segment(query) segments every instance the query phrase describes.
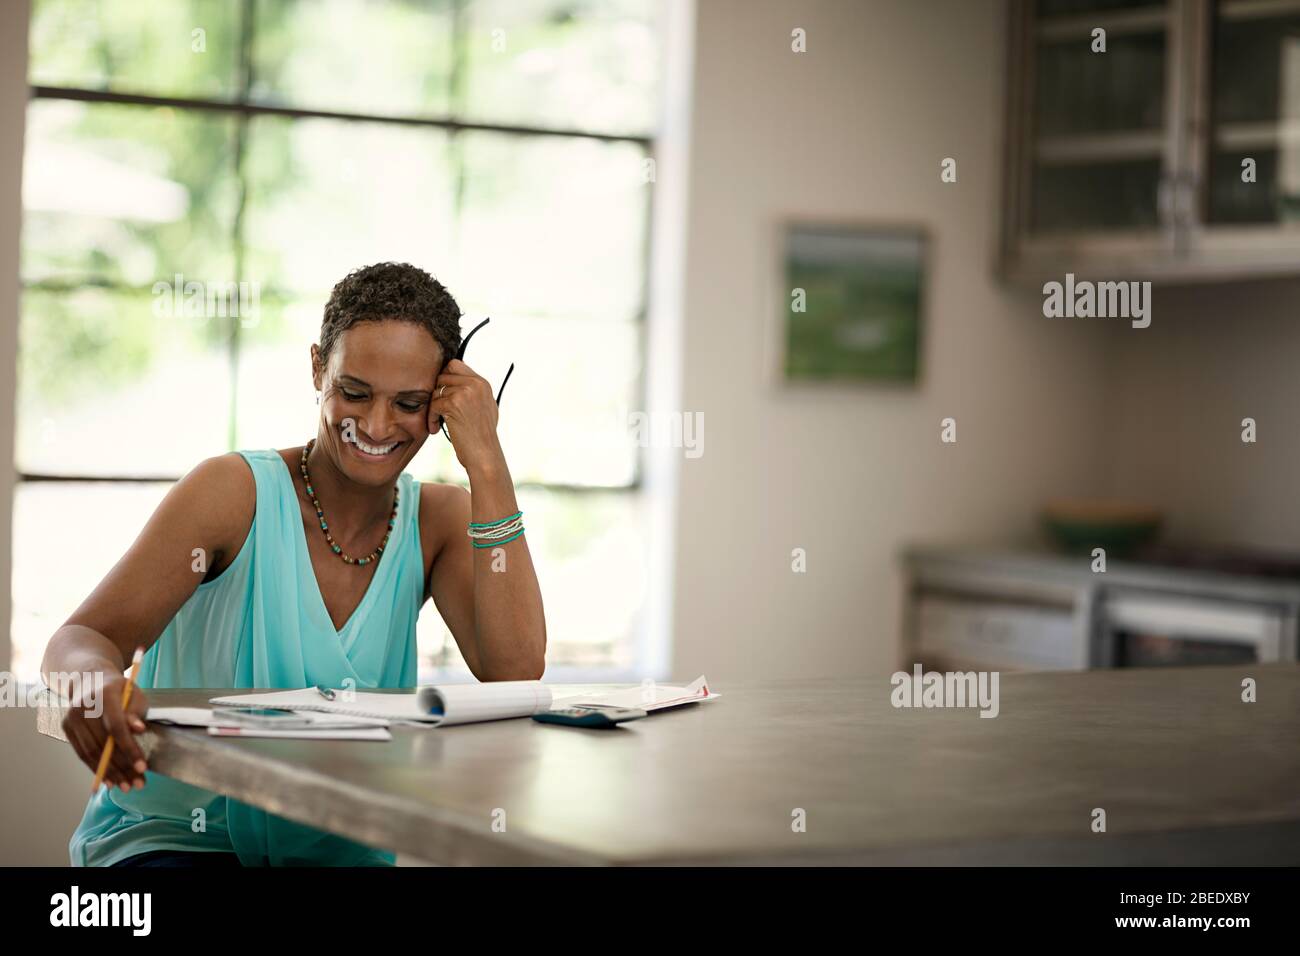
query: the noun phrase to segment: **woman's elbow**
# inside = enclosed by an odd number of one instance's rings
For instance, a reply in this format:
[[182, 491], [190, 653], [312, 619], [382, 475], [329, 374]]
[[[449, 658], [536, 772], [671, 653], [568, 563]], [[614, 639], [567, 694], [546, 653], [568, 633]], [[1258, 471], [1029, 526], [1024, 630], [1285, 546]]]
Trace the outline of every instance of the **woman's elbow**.
[[525, 681], [540, 680], [544, 674], [545, 668], [544, 659], [536, 662], [518, 663], [512, 666], [502, 668], [480, 679], [486, 681]]
[[544, 650], [535, 654], [509, 661], [504, 661], [492, 666], [484, 667], [481, 674], [476, 675], [481, 682], [540, 680], [545, 670]]

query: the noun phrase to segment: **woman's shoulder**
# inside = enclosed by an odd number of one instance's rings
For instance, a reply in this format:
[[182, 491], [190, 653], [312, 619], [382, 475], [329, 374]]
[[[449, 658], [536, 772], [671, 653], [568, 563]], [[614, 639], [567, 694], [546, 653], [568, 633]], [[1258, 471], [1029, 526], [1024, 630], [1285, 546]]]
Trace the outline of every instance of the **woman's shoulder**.
[[243, 503], [254, 506], [256, 497], [256, 483], [254, 475], [243, 453], [231, 452], [203, 460], [197, 465], [178, 483], [178, 488], [185, 485], [189, 493], [208, 499], [214, 504], [224, 498], [236, 507]]
[[[238, 547], [249, 532], [256, 510], [256, 481], [248, 463], [240, 453], [233, 452], [204, 459], [179, 481], [168, 495], [167, 512], [199, 530], [223, 552]], [[190, 515], [187, 520], [180, 515]]]

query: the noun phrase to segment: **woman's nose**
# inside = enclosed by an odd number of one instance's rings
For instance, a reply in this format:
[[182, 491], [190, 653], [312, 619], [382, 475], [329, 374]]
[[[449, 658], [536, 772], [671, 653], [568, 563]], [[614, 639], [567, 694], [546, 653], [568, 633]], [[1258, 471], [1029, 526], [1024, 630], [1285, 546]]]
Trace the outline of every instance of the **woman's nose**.
[[385, 402], [374, 401], [368, 412], [367, 419], [363, 422], [363, 426], [370, 439], [378, 441], [386, 440], [389, 436], [393, 422], [393, 417]]

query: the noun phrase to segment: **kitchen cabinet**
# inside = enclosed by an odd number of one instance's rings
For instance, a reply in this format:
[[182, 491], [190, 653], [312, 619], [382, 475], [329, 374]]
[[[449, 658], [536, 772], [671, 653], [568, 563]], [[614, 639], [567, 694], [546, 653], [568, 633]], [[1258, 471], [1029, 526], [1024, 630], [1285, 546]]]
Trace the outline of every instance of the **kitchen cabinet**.
[[925, 592], [916, 595], [916, 657], [923, 663], [938, 662], [947, 669], [1032, 670], [1062, 670], [1081, 669], [1086, 666], [1086, 641], [1080, 640], [1073, 606], [1054, 607], [1033, 603], [1024, 604], [1000, 598], [995, 590], [977, 598], [959, 598]]
[[[1300, 0], [1012, 0], [1007, 101], [1005, 195], [1001, 264], [1007, 278], [1036, 284], [1071, 273], [1096, 279], [1144, 279], [1170, 283], [1300, 274]], [[1097, 30], [1105, 30], [1105, 52], [1097, 51]]]

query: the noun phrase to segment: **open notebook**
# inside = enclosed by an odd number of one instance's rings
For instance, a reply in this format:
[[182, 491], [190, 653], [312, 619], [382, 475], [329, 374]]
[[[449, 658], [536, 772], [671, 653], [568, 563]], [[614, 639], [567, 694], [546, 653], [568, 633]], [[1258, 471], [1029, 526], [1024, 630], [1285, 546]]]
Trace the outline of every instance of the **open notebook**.
[[437, 726], [527, 716], [550, 709], [552, 701], [550, 688], [539, 681], [508, 681], [458, 685], [425, 686], [412, 693], [382, 693], [336, 690], [337, 699], [329, 701], [315, 688], [229, 696], [210, 699], [210, 704], [284, 708], [300, 711], [316, 711], [340, 715], [381, 719], [396, 723], [414, 723], [427, 726]]
[[[553, 705], [552, 687], [537, 680], [424, 686], [411, 693], [380, 693], [357, 691], [345, 697], [345, 691], [338, 691], [335, 701], [328, 700], [315, 688], [235, 695], [210, 699], [210, 704], [285, 708], [300, 711], [313, 711], [431, 727], [528, 716], [551, 709]], [[709, 690], [706, 680], [702, 677], [688, 685], [657, 684], [650, 695], [641, 687], [605, 695], [587, 696], [568, 696], [564, 693], [574, 689], [555, 684], [556, 702], [567, 706], [580, 702], [612, 704], [637, 707], [652, 711], [719, 696]]]

